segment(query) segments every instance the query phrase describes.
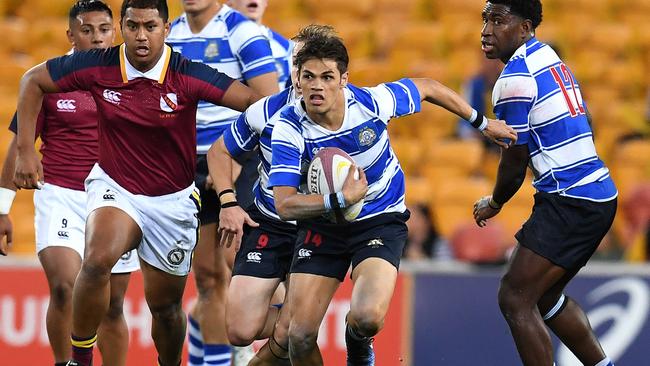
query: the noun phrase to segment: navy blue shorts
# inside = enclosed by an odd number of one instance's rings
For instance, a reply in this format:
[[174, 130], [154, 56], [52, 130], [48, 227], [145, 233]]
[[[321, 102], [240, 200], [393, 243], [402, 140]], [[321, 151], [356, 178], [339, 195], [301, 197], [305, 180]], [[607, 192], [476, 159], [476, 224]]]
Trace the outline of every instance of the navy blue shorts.
[[539, 192], [534, 195], [535, 201], [531, 216], [523, 225], [515, 236], [520, 244], [552, 262], [556, 265], [570, 270], [584, 266], [595, 251], [613, 223], [617, 207], [617, 200], [615, 199], [605, 202], [595, 202], [582, 199], [571, 198], [544, 192]]
[[243, 275], [261, 278], [276, 278], [285, 279], [290, 269], [297, 232], [296, 225], [273, 219], [262, 214], [254, 204], [246, 210], [250, 217], [260, 225], [256, 227], [245, 226], [241, 246], [236, 256], [232, 275]]
[[407, 211], [403, 213], [391, 213], [383, 214], [361, 221], [343, 224], [336, 224], [319, 221], [306, 221], [298, 222], [298, 235], [291, 269], [291, 273], [306, 273], [335, 278], [342, 282], [351, 264], [353, 269], [366, 258], [381, 258], [398, 268], [407, 237], [407, 229], [406, 222], [411, 214]]

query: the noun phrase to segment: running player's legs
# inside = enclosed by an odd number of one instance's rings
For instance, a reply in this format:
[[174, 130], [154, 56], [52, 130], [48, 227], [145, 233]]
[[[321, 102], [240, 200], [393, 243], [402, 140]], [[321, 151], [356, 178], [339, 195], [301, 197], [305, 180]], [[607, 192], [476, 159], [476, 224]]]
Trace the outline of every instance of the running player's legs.
[[273, 325], [277, 317], [277, 308], [270, 306], [271, 299], [280, 282], [280, 278], [261, 278], [243, 275], [234, 275], [231, 281], [228, 293], [226, 309], [226, 323], [228, 338], [231, 344], [237, 346], [247, 346], [257, 339], [268, 338], [273, 330]]
[[127, 290], [130, 277], [130, 273], [112, 273], [110, 280], [110, 301], [108, 310], [99, 327], [98, 332], [98, 346], [102, 355], [102, 360], [105, 365], [118, 366], [122, 366], [126, 365], [126, 359], [129, 340], [129, 334], [127, 324], [123, 312], [123, 306], [125, 294]]
[[[278, 293], [284, 293], [285, 297], [274, 324], [270, 333], [269, 339], [259, 350], [249, 364], [249, 366], [292, 366], [289, 359], [288, 348], [289, 342], [288, 335], [290, 322], [291, 306], [288, 296], [289, 280], [284, 281], [284, 287], [281, 283], [278, 289], [285, 291], [276, 291], [272, 298], [272, 303], [275, 303]], [[267, 327], [268, 325], [268, 320], [272, 317], [267, 317]]]
[[72, 295], [73, 287], [81, 266], [81, 258], [79, 253], [72, 248], [60, 246], [51, 246], [39, 252], [38, 256], [46, 276], [50, 292], [50, 296], [46, 318], [46, 324], [49, 341], [54, 355], [55, 363], [65, 362], [70, 359], [70, 339], [72, 315]]
[[369, 258], [364, 260], [353, 269], [352, 278], [354, 285], [351, 298], [350, 311], [347, 317], [348, 325], [359, 335], [363, 337], [372, 337], [377, 334], [384, 324], [384, 320], [393, 294], [397, 276], [397, 268], [392, 264], [381, 258]]
[[305, 273], [291, 273], [288, 298], [291, 305], [289, 331], [289, 352], [292, 366], [314, 366], [323, 365], [323, 360], [317, 345], [318, 330], [333, 296], [340, 284], [340, 279]]

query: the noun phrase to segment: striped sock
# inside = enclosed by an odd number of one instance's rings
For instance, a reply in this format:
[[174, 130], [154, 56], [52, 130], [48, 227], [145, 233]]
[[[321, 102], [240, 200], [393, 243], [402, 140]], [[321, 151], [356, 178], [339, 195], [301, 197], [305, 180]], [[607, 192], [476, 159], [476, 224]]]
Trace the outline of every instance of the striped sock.
[[201, 333], [199, 323], [189, 315], [188, 318], [188, 326], [189, 324], [188, 335], [189, 341], [188, 348], [189, 358], [188, 362], [188, 366], [204, 366], [204, 347]]
[[614, 366], [613, 362], [607, 357], [606, 358], [602, 360], [594, 366]]
[[204, 344], [204, 350], [205, 354], [204, 356], [205, 366], [231, 366], [231, 346], [224, 344]]
[[91, 366], [92, 364], [93, 348], [97, 340], [97, 334], [87, 338], [71, 336], [72, 352], [72, 359], [77, 362], [81, 366]]

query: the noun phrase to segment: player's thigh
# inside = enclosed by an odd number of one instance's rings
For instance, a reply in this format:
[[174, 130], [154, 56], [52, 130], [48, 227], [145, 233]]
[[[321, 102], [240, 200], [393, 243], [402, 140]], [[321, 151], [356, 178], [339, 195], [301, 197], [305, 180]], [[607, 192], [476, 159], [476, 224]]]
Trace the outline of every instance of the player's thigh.
[[358, 318], [368, 318], [372, 321], [382, 321], [388, 309], [394, 290], [397, 277], [397, 268], [392, 264], [381, 258], [367, 258], [357, 265], [352, 272], [352, 279], [354, 283], [351, 299], [351, 316]]
[[264, 326], [272, 296], [279, 283], [280, 279], [269, 279], [240, 275], [232, 277], [230, 284], [227, 298], [226, 313], [226, 320], [228, 328], [242, 329], [243, 328], [259, 330]]
[[79, 253], [75, 250], [68, 247], [58, 246], [49, 246], [38, 253], [39, 260], [43, 268], [51, 291], [56, 297], [70, 296], [71, 292], [67, 295], [62, 293], [64, 288], [68, 288], [71, 291], [81, 266], [81, 258]]
[[199, 231], [199, 238], [193, 255], [192, 268], [197, 276], [214, 274], [216, 263], [216, 255], [215, 244], [217, 229], [217, 223], [210, 223], [212, 224], [201, 225]]
[[86, 246], [84, 256], [85, 261], [90, 259], [95, 263], [100, 263], [109, 265], [111, 269], [123, 254], [133, 249], [137, 248], [142, 238], [142, 232], [139, 225], [136, 222], [128, 213], [119, 208], [110, 206], [105, 206], [93, 210], [88, 216], [86, 224]]
[[291, 283], [289, 290], [288, 297], [291, 304], [289, 311], [290, 321], [290, 333], [305, 334], [316, 334], [334, 294], [340, 284], [339, 280], [334, 278], [305, 273], [293, 273], [290, 275]]
[[518, 245], [511, 257], [507, 270], [501, 280], [501, 291], [507, 291], [507, 293], [517, 293], [519, 298], [527, 302], [531, 302], [535, 303], [566, 274], [567, 270], [554, 264], [547, 259], [522, 245]]
[[172, 311], [181, 306], [184, 291], [186, 282], [187, 276], [178, 276], [165, 272], [154, 267], [141, 259], [140, 264], [143, 277], [145, 297], [149, 307], [153, 313], [159, 312], [164, 313]]

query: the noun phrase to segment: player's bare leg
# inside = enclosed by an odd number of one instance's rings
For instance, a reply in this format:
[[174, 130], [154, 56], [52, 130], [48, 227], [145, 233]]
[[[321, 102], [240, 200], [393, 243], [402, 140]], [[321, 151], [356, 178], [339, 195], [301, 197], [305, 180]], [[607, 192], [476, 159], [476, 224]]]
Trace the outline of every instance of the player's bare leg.
[[91, 350], [97, 330], [109, 307], [110, 301], [110, 280], [112, 267], [124, 253], [137, 247], [141, 240], [142, 236], [141, 230], [134, 220], [122, 210], [112, 207], [101, 207], [90, 213], [86, 223], [86, 245], [83, 263], [73, 291], [73, 322], [72, 326], [73, 344], [73, 359], [83, 365], [87, 365], [92, 358], [86, 351]]
[[[553, 353], [551, 340], [537, 305], [543, 295], [556, 285], [567, 274], [566, 270], [553, 264], [545, 258], [524, 247], [519, 245], [513, 255], [507, 272], [502, 279], [499, 291], [499, 306], [509, 326], [523, 364], [527, 366], [548, 366], [553, 365]], [[601, 358], [597, 362], [605, 358], [603, 353]]]
[[[546, 324], [583, 364], [588, 365], [594, 365], [603, 360], [606, 356], [593, 330], [585, 313], [574, 300], [566, 296], [562, 298], [562, 293], [565, 287], [572, 278], [577, 274], [578, 270], [574, 270], [566, 273], [550, 290], [546, 292], [538, 303], [538, 307], [542, 315], [548, 314], [551, 319], [545, 320]], [[559, 308], [554, 309], [555, 305], [560, 305]], [[555, 313], [549, 314], [555, 309]], [[564, 303], [559, 304], [563, 299]]]
[[180, 366], [182, 350], [186, 328], [186, 319], [182, 307], [182, 299], [185, 287], [187, 276], [175, 276], [162, 271], [140, 260], [140, 266], [143, 274], [145, 295], [146, 300], [152, 315], [152, 337], [158, 353], [158, 359], [160, 366]]
[[316, 366], [323, 365], [323, 360], [317, 344], [317, 339], [319, 328], [334, 294], [340, 284], [339, 279], [303, 273], [294, 273], [290, 275], [291, 283], [288, 296], [290, 304], [289, 345], [289, 352], [292, 366]]
[[[291, 304], [287, 296], [286, 297], [273, 328], [273, 331], [269, 339], [262, 347], [251, 361], [248, 366], [292, 366], [289, 358], [288, 347], [289, 343], [288, 334], [291, 310]], [[273, 297], [274, 300], [278, 294], [277, 290]], [[285, 296], [289, 294], [285, 291]], [[282, 286], [283, 290], [286, 287]]]
[[257, 339], [267, 338], [271, 335], [279, 310], [271, 305], [271, 299], [281, 279], [268, 279], [242, 275], [232, 277], [228, 293], [226, 309], [226, 328], [230, 343], [235, 346], [247, 346]]
[[348, 353], [348, 364], [374, 364], [374, 354], [370, 346], [371, 338], [377, 334], [384, 326], [384, 322], [394, 290], [397, 277], [397, 270], [395, 266], [381, 258], [369, 258], [364, 260], [355, 267], [352, 273], [352, 279], [354, 283], [351, 299], [351, 307], [347, 317], [346, 338]]
[[123, 307], [124, 299], [130, 278], [130, 273], [111, 274], [110, 285], [110, 302], [108, 311], [98, 329], [98, 346], [101, 353], [104, 366], [125, 366], [126, 362], [129, 339], [129, 333], [126, 321], [123, 312]]
[[46, 323], [48, 338], [53, 352], [55, 363], [67, 362], [70, 358], [71, 353], [70, 344], [70, 337], [72, 321], [72, 294], [75, 281], [81, 267], [81, 256], [74, 250], [68, 247], [52, 246], [46, 248], [39, 252], [38, 256], [44, 270], [48, 283], [50, 295], [46, 318]]

